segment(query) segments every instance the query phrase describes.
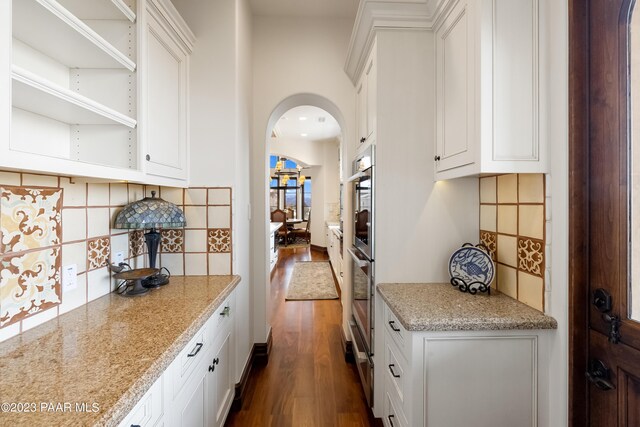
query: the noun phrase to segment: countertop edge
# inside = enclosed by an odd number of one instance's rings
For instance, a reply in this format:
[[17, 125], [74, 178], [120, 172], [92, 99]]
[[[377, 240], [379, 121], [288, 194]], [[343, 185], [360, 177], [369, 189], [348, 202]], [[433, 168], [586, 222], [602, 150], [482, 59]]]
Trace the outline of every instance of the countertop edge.
[[241, 276], [234, 274], [231, 281], [214, 301], [206, 307], [184, 332], [168, 347], [160, 357], [153, 362], [144, 374], [139, 377], [129, 389], [120, 398], [112, 407], [105, 411], [95, 425], [98, 426], [113, 426], [117, 425], [124, 419], [143, 396], [164, 372], [188, 342], [206, 322], [225, 299], [237, 286], [242, 281]]
[[[380, 285], [386, 285], [386, 283], [382, 283], [375, 286], [378, 294], [379, 294], [405, 329], [410, 332], [444, 332], [467, 331], [490, 331], [519, 330], [557, 330], [557, 320], [543, 313], [539, 313], [545, 317], [548, 322], [533, 325], [531, 322], [521, 321], [515, 321], [500, 323], [484, 321], [485, 323], [480, 319], [472, 319], [467, 326], [458, 324], [454, 325], [436, 322], [429, 325], [413, 325], [409, 324], [393, 302], [385, 295], [383, 290], [380, 289]], [[521, 305], [519, 301], [513, 300]]]

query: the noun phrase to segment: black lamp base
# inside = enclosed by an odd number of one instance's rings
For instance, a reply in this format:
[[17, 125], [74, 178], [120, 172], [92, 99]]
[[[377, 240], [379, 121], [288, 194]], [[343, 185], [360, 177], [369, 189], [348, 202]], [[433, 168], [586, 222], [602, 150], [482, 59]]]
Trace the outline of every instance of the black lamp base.
[[143, 280], [142, 279], [138, 279], [134, 281], [134, 286], [130, 289], [125, 292], [126, 297], [127, 296], [134, 296], [143, 295], [149, 292], [150, 290], [143, 284]]
[[167, 275], [159, 273], [157, 273], [143, 280], [142, 286], [146, 288], [157, 288], [161, 286], [165, 285], [169, 283], [169, 279]]

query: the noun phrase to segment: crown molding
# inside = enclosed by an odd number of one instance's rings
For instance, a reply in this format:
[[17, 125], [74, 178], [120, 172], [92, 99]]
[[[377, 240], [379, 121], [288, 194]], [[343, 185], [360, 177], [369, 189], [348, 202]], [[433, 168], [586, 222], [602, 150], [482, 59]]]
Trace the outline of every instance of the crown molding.
[[358, 77], [361, 73], [365, 62], [374, 40], [376, 31], [386, 29], [433, 29], [433, 24], [452, 0], [388, 0], [384, 1], [374, 0], [361, 0], [358, 9], [350, 41], [344, 69], [355, 86]]

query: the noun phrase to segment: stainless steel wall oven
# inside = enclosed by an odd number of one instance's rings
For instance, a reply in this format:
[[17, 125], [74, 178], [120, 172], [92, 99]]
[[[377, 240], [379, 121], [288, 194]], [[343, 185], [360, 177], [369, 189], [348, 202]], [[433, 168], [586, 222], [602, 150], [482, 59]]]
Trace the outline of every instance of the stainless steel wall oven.
[[353, 188], [354, 226], [353, 246], [348, 249], [350, 255], [351, 271], [351, 305], [353, 317], [351, 324], [351, 330], [353, 338], [354, 352], [359, 373], [368, 402], [372, 405], [373, 387], [373, 367], [374, 291], [375, 282], [374, 267], [374, 150], [372, 145], [360, 154], [353, 163], [353, 175], [348, 179]]

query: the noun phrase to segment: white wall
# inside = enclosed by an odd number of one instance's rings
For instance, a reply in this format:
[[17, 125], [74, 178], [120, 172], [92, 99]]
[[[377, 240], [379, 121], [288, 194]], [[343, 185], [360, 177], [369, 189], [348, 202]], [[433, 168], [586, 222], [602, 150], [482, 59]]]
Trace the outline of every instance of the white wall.
[[549, 355], [549, 391], [547, 395], [549, 408], [549, 421], [541, 420], [541, 425], [564, 426], [568, 425], [568, 316], [569, 312], [568, 291], [569, 276], [568, 267], [568, 202], [569, 198], [568, 179], [568, 137], [569, 133], [568, 114], [568, 3], [552, 0], [541, 1], [543, 25], [541, 33], [541, 42], [543, 66], [541, 76], [542, 99], [541, 104], [541, 120], [543, 127], [542, 135], [548, 140], [550, 155], [550, 173], [547, 177], [547, 193], [551, 201], [547, 216], [552, 220], [546, 234], [551, 243], [550, 263], [551, 267], [551, 277], [546, 283], [546, 312], [558, 321], [558, 330], [552, 337]]
[[[233, 190], [233, 273], [241, 276], [242, 280], [236, 291], [236, 311], [244, 316], [251, 316], [251, 307], [249, 221], [250, 200], [249, 177], [249, 165], [252, 103], [251, 44], [252, 17], [247, 0], [210, 1], [206, 0], [172, 0], [174, 4], [195, 34], [197, 39], [190, 63], [190, 135], [191, 141], [190, 162], [190, 186], [231, 186]], [[253, 340], [250, 321], [236, 323], [236, 382], [238, 381], [249, 355]]]
[[252, 226], [251, 230], [252, 262], [252, 282], [254, 286], [254, 333], [256, 342], [265, 342], [270, 329], [270, 308], [268, 300], [268, 276], [267, 243], [268, 202], [267, 191], [269, 122], [275, 114], [271, 126], [287, 110], [297, 105], [289, 105], [283, 111], [273, 112], [277, 107], [284, 108], [283, 102], [293, 95], [308, 94], [303, 105], [314, 105], [310, 98], [326, 105], [316, 105], [332, 114], [340, 123], [345, 142], [353, 139], [355, 128], [355, 90], [343, 69], [353, 21], [346, 19], [283, 18], [254, 16], [253, 39], [253, 103], [252, 170]]

